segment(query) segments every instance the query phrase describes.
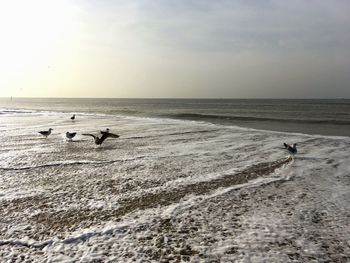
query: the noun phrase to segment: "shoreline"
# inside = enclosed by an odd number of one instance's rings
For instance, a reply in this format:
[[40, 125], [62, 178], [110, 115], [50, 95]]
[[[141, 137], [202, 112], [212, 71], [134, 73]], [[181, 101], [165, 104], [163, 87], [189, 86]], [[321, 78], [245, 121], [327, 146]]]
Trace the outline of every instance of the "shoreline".
[[311, 128], [314, 132], [304, 132], [297, 127], [279, 129], [274, 129], [269, 127], [269, 123], [256, 123], [248, 124], [246, 123], [242, 124], [241, 122], [237, 123], [228, 123], [212, 120], [208, 120], [188, 118], [171, 117], [164, 115], [145, 115], [125, 114], [105, 113], [101, 111], [99, 112], [79, 112], [73, 111], [51, 110], [47, 110], [31, 108], [6, 108], [7, 113], [44, 113], [73, 114], [73, 113], [84, 116], [109, 116], [119, 118], [130, 118], [135, 119], [139, 118], [141, 119], [148, 118], [162, 120], [189, 121], [219, 125], [237, 128], [241, 128], [249, 130], [251, 129], [259, 131], [263, 131], [280, 133], [297, 134], [303, 135], [327, 137], [336, 138], [350, 138], [350, 128], [344, 132], [338, 133], [331, 132], [329, 133], [321, 133], [315, 131], [319, 128], [314, 124], [308, 124], [315, 127]]
[[[303, 262], [322, 260], [343, 262], [349, 255], [349, 206], [350, 200], [349, 155], [350, 139], [275, 132], [166, 119], [101, 116], [82, 115], [73, 123], [64, 113], [38, 114], [34, 113], [2, 114], [0, 162], [0, 202], [2, 206], [0, 225], [0, 259], [41, 262], [45, 260], [64, 261], [86, 260], [115, 261], [177, 262], [181, 261], [236, 262]], [[109, 139], [102, 147], [94, 145], [92, 140], [80, 135], [86, 132], [97, 133], [104, 126], [122, 136], [115, 140]], [[291, 160], [283, 148], [282, 141], [297, 141], [301, 145], [295, 158]], [[78, 133], [74, 143], [67, 140], [63, 134], [73, 126]], [[37, 132], [48, 125], [54, 129], [49, 138], [43, 138]]]

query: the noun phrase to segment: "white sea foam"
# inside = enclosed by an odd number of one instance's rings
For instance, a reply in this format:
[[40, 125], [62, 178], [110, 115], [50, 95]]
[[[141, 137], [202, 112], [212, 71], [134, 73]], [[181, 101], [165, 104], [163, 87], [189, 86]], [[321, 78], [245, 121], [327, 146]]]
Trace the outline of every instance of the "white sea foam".
[[[79, 114], [73, 123], [68, 113], [32, 111], [27, 113], [18, 110], [3, 115], [0, 130], [1, 149], [0, 154], [0, 202], [3, 208], [3, 218], [0, 224], [0, 257], [6, 261], [24, 259], [37, 261], [67, 262], [100, 260], [116, 262], [143, 261], [173, 261], [186, 260], [194, 262], [205, 261], [269, 262], [308, 261], [314, 258], [324, 258], [335, 261], [336, 247], [343, 247], [337, 252], [341, 261], [349, 255], [349, 245], [345, 243], [349, 238], [349, 207], [350, 137], [332, 137], [264, 131], [190, 121], [89, 114]], [[102, 146], [96, 146], [90, 137], [85, 137], [81, 133], [94, 133], [98, 135], [100, 130], [106, 128], [122, 137], [115, 139], [107, 139]], [[282, 142], [298, 143], [298, 153], [293, 161], [282, 164], [288, 154], [283, 148]], [[282, 163], [276, 169], [260, 168], [260, 164], [272, 164], [278, 160]], [[78, 132], [71, 143], [64, 137], [65, 131]], [[47, 138], [42, 137], [37, 131], [52, 128], [52, 134]], [[309, 232], [319, 236], [314, 240]], [[216, 188], [207, 185], [216, 183]], [[245, 181], [244, 176], [251, 178]]]

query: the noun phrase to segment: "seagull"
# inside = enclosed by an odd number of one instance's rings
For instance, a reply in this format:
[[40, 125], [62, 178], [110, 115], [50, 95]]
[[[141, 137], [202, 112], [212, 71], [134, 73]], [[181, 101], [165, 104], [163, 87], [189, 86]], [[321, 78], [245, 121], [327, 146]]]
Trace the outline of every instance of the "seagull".
[[70, 117], [71, 120], [75, 120], [75, 115], [74, 113], [72, 117]]
[[291, 146], [285, 143], [284, 144], [285, 148], [287, 149], [289, 153], [293, 154], [293, 155], [297, 153], [297, 147], [296, 149], [297, 144], [295, 143]]
[[74, 138], [75, 137], [77, 133], [75, 132], [69, 133], [71, 132], [66, 132], [66, 136], [71, 142], [73, 137]]
[[54, 129], [50, 128], [49, 129], [48, 131], [39, 131], [39, 133], [46, 137], [46, 138], [50, 135], [52, 130]]
[[107, 137], [115, 138], [119, 138], [119, 135], [118, 135], [111, 133], [110, 133], [106, 131], [107, 132], [102, 132], [101, 131], [102, 135], [101, 137], [98, 137], [92, 134], [81, 134], [85, 136], [89, 136], [93, 137], [96, 145], [101, 145], [105, 139], [109, 138]]

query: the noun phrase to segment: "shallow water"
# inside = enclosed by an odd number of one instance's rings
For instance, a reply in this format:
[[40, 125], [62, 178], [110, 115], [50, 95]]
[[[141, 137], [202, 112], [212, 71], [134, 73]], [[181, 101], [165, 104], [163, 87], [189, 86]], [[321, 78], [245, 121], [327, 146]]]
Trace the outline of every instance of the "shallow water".
[[[39, 262], [45, 260], [73, 262], [99, 260], [108, 261], [191, 261], [228, 262], [232, 260], [258, 262], [265, 260], [276, 262], [287, 262], [293, 258], [307, 260], [313, 257], [335, 259], [332, 245], [338, 242], [338, 259], [343, 260], [349, 256], [349, 246], [346, 242], [349, 237], [349, 176], [350, 166], [350, 137], [333, 137], [266, 131], [203, 122], [89, 113], [79, 114], [74, 122], [70, 120], [70, 113], [39, 111], [7, 111], [1, 113], [0, 138], [2, 147], [0, 151], [0, 200], [2, 209], [0, 224], [0, 258], [8, 260], [33, 260]], [[94, 144], [92, 138], [83, 136], [82, 132], [96, 134], [108, 127], [111, 132], [121, 135], [118, 139], [107, 139], [100, 147]], [[283, 142], [298, 143], [299, 152], [295, 159], [290, 158], [282, 146]], [[310, 240], [305, 232], [318, 230], [315, 224], [323, 223], [324, 232], [318, 232], [319, 240]], [[65, 137], [65, 131], [78, 132], [77, 137], [70, 143]], [[37, 132], [52, 127], [53, 133], [46, 139]], [[298, 243], [279, 245], [289, 239], [296, 239]], [[321, 245], [328, 245], [328, 250]]]

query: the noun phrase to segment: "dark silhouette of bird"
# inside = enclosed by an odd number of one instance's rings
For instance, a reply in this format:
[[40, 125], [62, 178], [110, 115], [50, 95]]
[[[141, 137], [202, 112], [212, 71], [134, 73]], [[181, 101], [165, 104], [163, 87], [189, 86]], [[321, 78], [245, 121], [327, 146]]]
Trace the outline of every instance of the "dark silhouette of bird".
[[112, 133], [106, 132], [102, 132], [102, 136], [100, 137], [96, 136], [92, 134], [81, 134], [85, 136], [89, 136], [93, 137], [96, 145], [100, 145], [104, 142], [103, 141], [110, 137], [113, 138], [118, 138], [121, 136]]
[[77, 133], [75, 132], [69, 133], [71, 132], [66, 132], [66, 136], [71, 142], [73, 137], [74, 138], [75, 137]]
[[284, 144], [284, 145], [288, 152], [294, 155], [295, 154], [297, 153], [297, 147], [296, 149], [297, 144], [295, 142], [292, 146], [285, 143]]
[[39, 131], [39, 133], [46, 137], [46, 138], [50, 135], [52, 130], [54, 129], [50, 128], [49, 129], [48, 131]]
[[75, 120], [75, 115], [74, 113], [72, 117], [70, 117], [71, 120]]

